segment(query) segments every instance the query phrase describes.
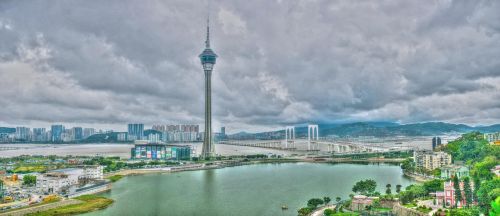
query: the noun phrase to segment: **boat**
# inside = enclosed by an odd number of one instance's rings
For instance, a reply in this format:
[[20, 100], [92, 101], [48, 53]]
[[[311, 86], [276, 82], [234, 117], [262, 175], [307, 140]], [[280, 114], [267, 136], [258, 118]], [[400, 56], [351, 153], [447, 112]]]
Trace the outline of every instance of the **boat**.
[[287, 210], [288, 208], [288, 206], [286, 205], [282, 205], [281, 208], [283, 210]]

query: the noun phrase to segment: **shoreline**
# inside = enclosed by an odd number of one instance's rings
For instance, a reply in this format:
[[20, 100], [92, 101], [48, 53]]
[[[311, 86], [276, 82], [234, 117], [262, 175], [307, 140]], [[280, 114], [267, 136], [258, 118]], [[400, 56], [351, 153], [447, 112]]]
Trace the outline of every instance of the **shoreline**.
[[432, 178], [425, 177], [423, 176], [417, 175], [410, 173], [404, 172], [403, 170], [403, 174], [408, 177], [411, 178], [420, 183], [425, 182], [432, 180]]
[[[276, 163], [298, 163], [302, 162], [311, 163], [357, 163], [361, 164], [368, 163], [366, 164], [375, 163], [386, 163], [391, 164], [403, 162], [404, 158], [385, 159], [383, 158], [355, 159], [347, 159], [341, 158], [335, 159], [327, 158], [329, 159], [321, 158], [292, 158], [288, 159], [276, 159], [266, 160], [244, 161], [231, 161], [227, 163], [211, 165], [201, 164], [192, 164], [185, 166], [154, 168], [130, 169], [122, 170], [115, 172], [103, 174], [105, 178], [116, 175], [128, 176], [131, 175], [159, 174], [189, 171], [193, 171], [215, 169], [220, 169], [228, 167], [242, 166], [249, 165], [261, 164]], [[413, 179], [415, 179], [411, 176], [407, 176]]]
[[[104, 178], [108, 178], [115, 175], [128, 176], [158, 174], [164, 174], [189, 171], [193, 171], [215, 169], [220, 169], [228, 167], [244, 166], [249, 165], [265, 164], [298, 163], [333, 163], [346, 164], [350, 163], [367, 165], [374, 163], [385, 163], [390, 164], [399, 163], [405, 159], [399, 158], [392, 159], [378, 158], [360, 159], [330, 158], [290, 158], [288, 159], [269, 159], [249, 161], [228, 161], [224, 163], [223, 161], [213, 161], [214, 164], [209, 163], [191, 164], [183, 166], [172, 167], [154, 168], [132, 169], [121, 170], [117, 172], [107, 173], [104, 174]], [[99, 195], [112, 190], [112, 184], [116, 182], [108, 182], [109, 186], [106, 190], [102, 190], [87, 194], [100, 196]], [[404, 175], [418, 182], [426, 181], [419, 178], [415, 178], [419, 176], [409, 175], [405, 172]], [[32, 207], [36, 210], [36, 205]], [[12, 213], [11, 211], [2, 213]], [[74, 200], [74, 198], [70, 198], [69, 200]], [[59, 201], [55, 203], [62, 203]], [[28, 210], [33, 208], [30, 208], [24, 210]]]

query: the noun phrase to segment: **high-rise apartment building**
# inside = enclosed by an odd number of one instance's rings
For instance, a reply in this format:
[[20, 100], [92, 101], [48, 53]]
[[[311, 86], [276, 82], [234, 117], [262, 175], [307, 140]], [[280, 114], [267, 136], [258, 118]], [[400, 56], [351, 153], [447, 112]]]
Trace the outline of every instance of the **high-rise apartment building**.
[[83, 131], [82, 127], [73, 127], [72, 130], [72, 135], [74, 140], [82, 140], [83, 138]]
[[84, 128], [83, 131], [83, 138], [85, 139], [95, 134], [95, 129], [93, 128]]
[[144, 137], [144, 124], [139, 124], [135, 123], [137, 124], [128, 124], [128, 139], [131, 140], [142, 140]]
[[48, 136], [45, 128], [33, 128], [32, 137], [32, 141], [39, 142], [44, 142], [48, 141]]
[[15, 136], [17, 140], [26, 141], [31, 141], [31, 133], [30, 128], [24, 127], [16, 127], [16, 129]]
[[65, 131], [65, 129], [63, 125], [52, 125], [51, 128], [51, 141], [54, 142], [62, 142], [63, 140], [63, 134]]
[[437, 146], [438, 148], [441, 144], [441, 138], [439, 137], [433, 137], [432, 140], [432, 147], [433, 151]]
[[192, 132], [199, 133], [199, 125], [180, 124], [176, 125], [153, 125], [152, 129], [164, 132]]
[[416, 167], [420, 167], [424, 168], [428, 170], [433, 170], [439, 168], [443, 166], [452, 164], [452, 156], [449, 154], [444, 152], [422, 151], [415, 151], [414, 154], [414, 161], [416, 165]]

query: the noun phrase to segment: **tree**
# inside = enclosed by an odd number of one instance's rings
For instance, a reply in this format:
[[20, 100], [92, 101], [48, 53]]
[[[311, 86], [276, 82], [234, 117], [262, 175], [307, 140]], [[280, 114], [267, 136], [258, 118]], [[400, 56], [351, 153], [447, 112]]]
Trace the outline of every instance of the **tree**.
[[328, 216], [333, 215], [336, 213], [334, 210], [330, 209], [325, 209], [323, 213], [324, 216]]
[[401, 204], [406, 204], [412, 202], [415, 197], [412, 191], [403, 191], [401, 192], [400, 193], [400, 201], [403, 203]]
[[310, 214], [310, 213], [314, 210], [308, 207], [304, 207], [306, 208], [302, 208], [298, 210], [298, 215], [301, 216], [306, 216]]
[[405, 189], [408, 191], [411, 191], [414, 197], [415, 198], [419, 197], [418, 198], [427, 196], [428, 195], [427, 191], [426, 191], [424, 186], [419, 184], [414, 184], [409, 186]]
[[403, 171], [408, 172], [414, 172], [415, 170], [415, 161], [414, 163], [413, 159], [409, 158], [405, 160], [404, 160], [401, 165], [401, 169], [402, 167]]
[[495, 167], [498, 163], [498, 161], [495, 156], [489, 156], [487, 157], [486, 157], [481, 161], [475, 164], [472, 170], [471, 171], [472, 175], [480, 179], [481, 180], [488, 180], [492, 179], [494, 175], [490, 170]]
[[368, 180], [363, 180], [356, 182], [357, 183], [353, 186], [352, 191], [356, 193], [365, 194], [365, 195], [370, 194], [374, 192], [376, 188], [376, 183], [375, 181], [371, 179], [366, 179]]
[[328, 205], [328, 202], [329, 204], [331, 200], [330, 197], [323, 197], [324, 204], [327, 205]]
[[381, 208], [381, 206], [380, 199], [374, 199], [371, 205], [373, 206], [371, 207], [377, 208]]
[[495, 216], [500, 215], [500, 196], [496, 198], [494, 202], [493, 200], [491, 203], [491, 210], [489, 211], [489, 215], [491, 216]]
[[336, 197], [336, 201], [338, 204], [341, 200], [341, 198], [340, 197]]
[[440, 177], [441, 175], [441, 169], [437, 168], [437, 169], [432, 170], [432, 175], [435, 177]]
[[467, 161], [469, 160], [473, 161], [483, 156], [487, 153], [487, 149], [488, 143], [482, 136], [479, 132], [473, 132], [464, 134], [459, 138], [455, 140], [450, 142], [444, 147], [444, 151], [450, 153], [454, 159]]
[[481, 209], [484, 213], [488, 213], [488, 212], [491, 207], [491, 202], [500, 196], [500, 177], [499, 179], [498, 177], [491, 180], [486, 181], [482, 183], [480, 188], [476, 191], [478, 199], [478, 204]]
[[480, 213], [479, 209], [475, 208], [458, 208], [456, 209], [451, 209], [447, 215], [456, 216], [475, 216], [480, 215]]
[[402, 185], [398, 184], [397, 186], [396, 184], [396, 193], [400, 193], [401, 191]]
[[386, 194], [391, 194], [391, 184], [387, 184], [386, 187]]
[[463, 186], [465, 198], [466, 204], [468, 208], [470, 204], [472, 204], [473, 197], [473, 193], [471, 188], [470, 181], [469, 177], [465, 177], [463, 181], [464, 182], [464, 186]]
[[476, 175], [473, 175], [474, 188], [473, 199], [473, 200], [477, 202], [478, 201], [478, 197], [477, 192], [480, 188], [481, 186], [481, 182], [480, 178]]
[[455, 207], [459, 206], [457, 205], [459, 204], [457, 203], [462, 201], [462, 194], [460, 188], [460, 183], [458, 177], [455, 175], [453, 178], [454, 189], [455, 201]]
[[323, 199], [315, 198], [313, 198], [309, 200], [307, 204], [307, 206], [313, 209], [317, 208], [318, 204], [319, 205], [325, 204], [324, 203]]
[[444, 181], [439, 179], [435, 179], [428, 181], [423, 184], [423, 185], [425, 189], [427, 194], [432, 193], [438, 191], [442, 191], [444, 186]]
[[0, 178], [0, 199], [2, 199], [4, 194], [3, 187], [3, 182]]
[[36, 176], [32, 175], [31, 175], [27, 174], [29, 175], [24, 175], [23, 180], [23, 184], [25, 185], [32, 186], [36, 184]]

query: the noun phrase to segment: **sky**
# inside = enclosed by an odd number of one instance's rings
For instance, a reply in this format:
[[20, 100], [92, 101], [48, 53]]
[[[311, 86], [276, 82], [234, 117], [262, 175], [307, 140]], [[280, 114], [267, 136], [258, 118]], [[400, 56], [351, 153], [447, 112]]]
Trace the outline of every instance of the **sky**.
[[204, 75], [198, 57], [204, 47], [207, 14], [211, 20], [211, 46], [219, 57], [212, 76], [213, 127], [226, 126], [228, 132], [277, 130], [287, 125], [309, 123], [325, 123], [367, 121], [392, 121], [402, 123], [436, 121], [482, 125], [500, 123], [500, 1], [457, 1], [445, 0], [409, 1], [387, 0], [374, 1], [292, 0], [255, 0], [251, 1], [215, 0], [210, 2], [195, 0], [106, 0], [34, 1], [2, 0], [0, 6], [0, 126], [45, 127], [55, 123], [121, 130], [126, 130], [126, 123], [139, 122], [150, 126], [154, 124], [204, 124]]

